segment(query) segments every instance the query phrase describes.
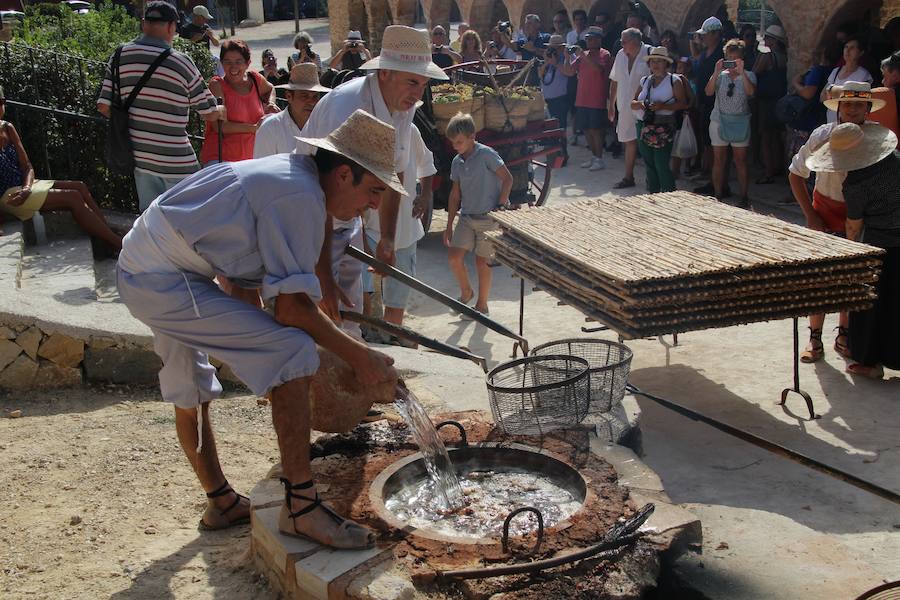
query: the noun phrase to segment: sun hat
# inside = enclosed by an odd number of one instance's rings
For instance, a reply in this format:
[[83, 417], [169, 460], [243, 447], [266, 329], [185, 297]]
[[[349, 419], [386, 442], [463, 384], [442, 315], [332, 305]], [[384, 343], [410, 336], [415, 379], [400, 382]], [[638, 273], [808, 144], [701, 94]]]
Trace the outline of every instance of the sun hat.
[[364, 70], [392, 70], [405, 72], [442, 80], [450, 79], [442, 69], [432, 61], [432, 47], [429, 37], [426, 33], [407, 26], [397, 25], [392, 25], [385, 28], [382, 40], [382, 47], [380, 55], [363, 64], [360, 68]]
[[873, 165], [890, 155], [897, 148], [897, 137], [891, 130], [875, 123], [867, 122], [862, 126], [851, 123], [840, 124], [833, 129], [828, 143], [822, 146], [807, 158], [806, 165], [810, 170], [817, 172], [838, 172], [858, 170]]
[[198, 5], [193, 8], [193, 15], [201, 16], [207, 19], [213, 19], [212, 15], [204, 5]]
[[586, 37], [603, 37], [604, 33], [602, 28], [595, 26], [589, 26], [583, 35]]
[[552, 34], [548, 42], [548, 46], [555, 47], [560, 47], [566, 44], [565, 38], [563, 36], [556, 34]]
[[323, 138], [296, 137], [298, 141], [339, 154], [355, 162], [402, 196], [408, 196], [394, 169], [395, 128], [362, 110], [358, 109], [339, 127]]
[[174, 7], [170, 4], [162, 0], [155, 0], [147, 3], [143, 17], [145, 21], [154, 22], [178, 22], [178, 15]]
[[699, 34], [705, 34], [709, 33], [713, 31], [718, 31], [723, 29], [722, 22], [716, 17], [708, 17], [703, 23], [699, 29], [692, 33]]
[[346, 40], [353, 41], [362, 41], [362, 37], [360, 31], [354, 30], [350, 30], [347, 35]]
[[886, 104], [885, 100], [878, 98], [873, 98], [870, 82], [862, 82], [848, 81], [839, 86], [833, 86], [833, 90], [841, 89], [839, 97], [826, 100], [824, 103], [829, 110], [838, 111], [840, 102], [870, 102], [872, 112], [882, 109]]
[[651, 60], [656, 59], [664, 60], [671, 64], [674, 62], [672, 57], [668, 49], [662, 46], [652, 48], [650, 52], [642, 58], [647, 62]]
[[314, 63], [300, 63], [293, 66], [291, 70], [288, 83], [275, 86], [276, 88], [295, 91], [310, 91], [328, 93], [331, 89], [319, 84], [318, 69]]
[[774, 24], [767, 27], [764, 33], [764, 37], [768, 37], [776, 39], [780, 41], [785, 44], [787, 44], [787, 35], [784, 29], [780, 25]]

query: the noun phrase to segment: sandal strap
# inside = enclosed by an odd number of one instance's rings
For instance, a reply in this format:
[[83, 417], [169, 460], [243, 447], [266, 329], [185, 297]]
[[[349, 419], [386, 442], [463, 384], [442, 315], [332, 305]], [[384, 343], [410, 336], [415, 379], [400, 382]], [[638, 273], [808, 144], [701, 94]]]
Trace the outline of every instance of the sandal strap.
[[841, 326], [837, 326], [833, 329], [838, 332], [837, 337], [848, 336], [849, 336], [849, 328]]
[[[309, 513], [318, 508], [322, 510], [339, 524], [343, 524], [346, 520], [322, 503], [317, 491], [314, 498], [299, 494], [294, 493], [294, 490], [303, 490], [313, 488], [315, 484], [313, 480], [297, 484], [292, 485], [290, 481], [284, 478], [280, 478], [281, 483], [285, 486], [285, 502], [288, 509], [290, 518], [294, 519]], [[296, 499], [304, 500], [311, 503], [311, 504], [295, 512], [290, 512], [291, 502], [291, 498]]]
[[221, 516], [225, 516], [229, 512], [239, 505], [243, 499], [248, 499], [247, 497], [235, 492], [235, 500], [225, 509], [219, 511]]
[[822, 328], [809, 328], [810, 332], [810, 337], [811, 339], [815, 339], [821, 341], [822, 335]]
[[221, 486], [212, 492], [206, 493], [207, 498], [211, 498], [210, 499], [223, 496], [233, 491], [227, 479]]

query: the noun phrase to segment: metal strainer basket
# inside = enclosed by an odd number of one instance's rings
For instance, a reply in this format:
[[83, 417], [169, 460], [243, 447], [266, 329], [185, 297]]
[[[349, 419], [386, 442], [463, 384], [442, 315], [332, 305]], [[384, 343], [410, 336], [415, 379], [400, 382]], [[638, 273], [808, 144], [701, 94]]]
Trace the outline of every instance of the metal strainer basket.
[[590, 374], [588, 361], [580, 357], [560, 354], [556, 355], [547, 354], [539, 356], [529, 356], [502, 364], [488, 373], [487, 384], [494, 421], [509, 434], [541, 435], [557, 429], [574, 426], [581, 422], [587, 415], [590, 401]]
[[598, 414], [607, 413], [618, 405], [624, 396], [633, 353], [627, 346], [606, 340], [593, 338], [574, 338], [550, 342], [536, 347], [531, 352], [531, 356], [554, 355], [573, 355], [587, 360], [590, 366], [590, 399], [589, 414]]

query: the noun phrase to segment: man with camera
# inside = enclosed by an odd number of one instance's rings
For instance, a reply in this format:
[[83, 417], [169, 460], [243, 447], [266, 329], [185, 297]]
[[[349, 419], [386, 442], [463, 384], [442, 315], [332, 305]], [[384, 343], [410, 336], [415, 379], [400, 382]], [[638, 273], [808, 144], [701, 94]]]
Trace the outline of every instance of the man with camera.
[[530, 60], [536, 56], [541, 59], [544, 55], [544, 51], [549, 41], [550, 35], [541, 31], [541, 20], [539, 16], [535, 14], [528, 14], [525, 18], [520, 37], [515, 40], [516, 48], [523, 60]]
[[205, 44], [208, 50], [211, 44], [218, 47], [221, 43], [207, 22], [213, 17], [205, 6], [199, 5], [193, 8], [192, 17], [192, 21], [181, 29], [180, 36], [198, 44]]
[[438, 25], [433, 28], [431, 33], [432, 49], [432, 61], [443, 69], [449, 67], [462, 61], [461, 55], [455, 51], [451, 49], [448, 43], [446, 31], [442, 26]]
[[485, 50], [485, 57], [488, 59], [497, 59], [516, 60], [518, 57], [511, 38], [512, 30], [510, 21], [499, 21], [497, 25], [491, 32], [491, 40], [489, 41]]
[[359, 31], [350, 31], [341, 48], [332, 58], [328, 67], [339, 71], [344, 70], [354, 70], [358, 69], [366, 62], [372, 58], [371, 52], [367, 49]]
[[[560, 127], [564, 132], [567, 128], [569, 108], [569, 83], [570, 77], [565, 74], [564, 69], [571, 70], [570, 58], [566, 48], [564, 37], [558, 34], [554, 34], [550, 38], [548, 46], [545, 52], [545, 59], [539, 70], [541, 82], [541, 89], [550, 115], [558, 120]], [[567, 145], [563, 137], [563, 146], [564, 166], [568, 159]]]

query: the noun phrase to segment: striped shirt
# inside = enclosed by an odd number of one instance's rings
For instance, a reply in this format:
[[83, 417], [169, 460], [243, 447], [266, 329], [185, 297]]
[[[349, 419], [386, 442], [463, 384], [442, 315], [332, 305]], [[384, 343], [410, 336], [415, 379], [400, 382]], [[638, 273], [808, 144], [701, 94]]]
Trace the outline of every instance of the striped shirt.
[[[129, 130], [134, 152], [136, 170], [173, 179], [182, 178], [197, 171], [199, 164], [186, 132], [191, 106], [200, 114], [207, 114], [216, 110], [216, 102], [197, 68], [189, 57], [175, 50], [162, 62], [138, 94], [129, 111]], [[121, 95], [124, 102], [150, 64], [169, 46], [164, 40], [143, 36], [123, 46], [120, 62]], [[98, 104], [110, 105], [112, 101], [112, 56], [101, 88]]]

